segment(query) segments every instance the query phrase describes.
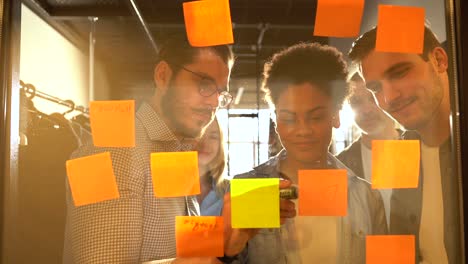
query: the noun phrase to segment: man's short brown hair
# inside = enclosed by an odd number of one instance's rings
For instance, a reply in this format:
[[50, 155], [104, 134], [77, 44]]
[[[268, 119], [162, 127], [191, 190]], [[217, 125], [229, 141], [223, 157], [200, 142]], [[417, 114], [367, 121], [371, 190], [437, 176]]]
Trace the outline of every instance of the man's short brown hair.
[[[354, 62], [358, 63], [362, 61], [371, 51], [375, 49], [376, 43], [377, 27], [375, 27], [370, 30], [359, 37], [353, 44], [348, 54], [349, 58]], [[424, 30], [424, 34], [423, 53], [420, 55], [425, 62], [429, 59], [428, 55], [434, 48], [442, 46], [436, 36], [428, 26], [425, 26]]]
[[159, 51], [158, 57], [156, 62], [156, 66], [160, 61], [166, 61], [173, 69], [176, 73], [179, 69], [180, 71], [180, 66], [183, 66], [192, 63], [194, 59], [202, 49], [212, 50], [216, 55], [220, 57], [225, 64], [230, 68], [231, 68], [234, 62], [234, 55], [232, 49], [229, 45], [222, 45], [203, 47], [194, 47], [190, 45], [186, 36], [181, 34], [177, 34], [169, 37], [163, 42]]
[[[178, 73], [182, 68], [184, 66], [193, 62], [195, 58], [199, 53], [203, 49], [209, 50], [215, 53], [228, 67], [230, 71], [234, 63], [234, 55], [231, 46], [227, 45], [222, 45], [203, 47], [194, 47], [190, 45], [187, 38], [185, 34], [176, 34], [168, 37], [162, 44], [159, 51], [156, 61], [155, 65], [157, 65], [164, 60], [172, 69], [174, 75]], [[158, 88], [154, 85], [154, 91]]]

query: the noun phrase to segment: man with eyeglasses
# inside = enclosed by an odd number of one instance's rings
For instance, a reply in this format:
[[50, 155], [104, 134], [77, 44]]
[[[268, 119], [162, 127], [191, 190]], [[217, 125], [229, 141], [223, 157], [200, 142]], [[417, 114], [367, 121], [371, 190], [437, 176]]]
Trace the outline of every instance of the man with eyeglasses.
[[[154, 72], [155, 91], [152, 97], [141, 105], [135, 114], [136, 148], [96, 148], [91, 141], [74, 152], [72, 159], [109, 151], [111, 152], [114, 172], [121, 198], [75, 208], [68, 187], [67, 202], [67, 222], [64, 252], [64, 263], [138, 263], [155, 260], [171, 259], [176, 257], [175, 224], [176, 216], [191, 215], [199, 215], [199, 207], [195, 196], [164, 198], [154, 197], [150, 165], [150, 154], [156, 152], [172, 152], [193, 150], [196, 142], [213, 119], [218, 108], [227, 106], [233, 100], [227, 89], [233, 58], [232, 50], [226, 45], [201, 48], [192, 48], [184, 38], [174, 38], [166, 42], [161, 48]], [[217, 258], [202, 258], [198, 259], [176, 259], [167, 261], [175, 263], [221, 263]]]

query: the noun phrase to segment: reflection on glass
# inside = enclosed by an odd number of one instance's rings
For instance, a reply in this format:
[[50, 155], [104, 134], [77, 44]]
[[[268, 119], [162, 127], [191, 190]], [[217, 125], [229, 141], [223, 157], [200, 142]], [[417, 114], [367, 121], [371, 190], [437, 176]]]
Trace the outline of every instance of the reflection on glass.
[[[260, 1], [251, 1], [247, 7], [230, 5], [235, 39], [232, 48], [236, 58], [234, 65], [229, 50], [224, 46], [194, 48], [187, 45], [180, 51], [178, 41], [169, 36], [186, 34], [179, 2], [138, 1], [149, 30], [153, 35], [161, 52], [156, 57], [141, 28], [139, 19], [122, 15], [119, 10], [128, 10], [115, 1], [104, 7], [90, 2], [89, 6], [67, 5], [66, 1], [50, 1], [22, 7], [21, 28], [21, 42], [17, 46], [20, 56], [21, 109], [11, 109], [11, 118], [20, 117], [20, 139], [18, 169], [18, 219], [15, 226], [5, 226], [15, 234], [8, 257], [12, 263], [92, 263], [135, 263], [176, 259], [175, 216], [224, 215], [225, 238], [242, 237], [236, 244], [226, 243], [224, 262], [237, 254], [237, 262], [259, 263], [364, 263], [369, 250], [366, 246], [366, 236], [378, 234], [379, 244], [390, 257], [411, 255], [390, 250], [392, 240], [388, 235], [399, 235], [407, 241], [415, 241], [410, 262], [425, 263], [462, 263], [462, 233], [460, 227], [460, 175], [456, 175], [450, 123], [451, 106], [450, 97], [454, 92], [448, 72], [456, 70], [440, 41], [447, 45], [445, 1], [416, 1], [410, 5], [424, 7], [426, 22], [423, 54], [376, 52], [375, 47], [377, 35], [373, 30], [360, 39], [313, 36], [311, 15], [317, 11], [312, 3], [291, 2], [287, 9], [281, 1], [266, 6]], [[229, 178], [285, 178], [297, 185], [297, 170], [346, 169], [348, 198], [345, 216], [291, 216], [302, 201], [282, 201], [281, 227], [276, 229], [232, 229], [230, 221]], [[419, 140], [421, 159], [411, 164], [419, 167], [418, 188], [370, 189], [373, 178], [373, 140], [399, 140]], [[73, 197], [65, 164], [69, 160], [107, 152], [111, 155], [113, 173], [96, 173], [117, 185], [119, 197], [78, 206]], [[124, 132], [122, 118], [112, 130], [106, 122], [98, 122], [108, 130], [102, 138], [120, 144], [103, 145], [93, 140], [88, 108], [92, 101], [135, 100], [135, 109], [124, 113], [134, 118], [135, 125], [128, 124], [130, 140], [125, 142], [118, 132]], [[327, 44], [338, 51], [316, 44], [320, 54], [336, 54], [327, 59], [298, 57], [296, 62], [279, 70], [271, 69], [271, 75], [281, 77], [304, 73], [304, 78], [296, 81], [278, 78], [265, 87], [278, 91], [269, 110], [262, 89], [264, 63], [274, 61], [273, 55], [300, 42]], [[151, 153], [198, 151], [198, 161], [185, 168], [177, 157], [158, 166], [170, 182], [156, 187], [152, 176]], [[367, 32], [378, 24], [380, 4], [408, 6], [407, 0], [366, 1], [360, 33]], [[170, 191], [172, 186], [196, 191], [200, 183], [200, 194], [158, 197], [157, 190]], [[228, 108], [220, 109], [219, 94], [226, 86], [235, 98]], [[337, 60], [339, 73], [327, 78], [328, 66]], [[176, 180], [169, 163], [190, 180]], [[100, 182], [88, 190], [103, 194], [105, 189]], [[205, 80], [209, 80], [209, 92], [200, 92]], [[219, 261], [213, 255], [199, 261]], [[194, 180], [196, 168], [198, 164], [200, 181]], [[289, 183], [280, 180], [279, 188], [287, 188]], [[220, 131], [212, 120], [216, 115]], [[410, 160], [406, 151], [401, 160]], [[195, 260], [178, 258], [181, 263]]]

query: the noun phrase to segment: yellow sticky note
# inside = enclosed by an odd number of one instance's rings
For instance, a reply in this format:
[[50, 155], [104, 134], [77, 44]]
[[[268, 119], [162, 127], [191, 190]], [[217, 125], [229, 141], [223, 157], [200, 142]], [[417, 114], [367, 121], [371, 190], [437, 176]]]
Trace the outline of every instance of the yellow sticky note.
[[99, 202], [119, 198], [119, 194], [117, 185], [113, 170], [111, 156], [112, 155], [108, 152], [98, 154], [66, 161], [66, 165], [67, 175], [73, 199], [75, 206], [80, 206]]
[[425, 12], [424, 8], [418, 7], [383, 5], [379, 5], [378, 22], [376, 40], [376, 46], [375, 50], [381, 52], [389, 52], [412, 53], [420, 54], [423, 52], [424, 36], [424, 26]]
[[176, 197], [181, 196], [196, 195], [200, 194], [200, 182], [198, 166], [198, 153], [195, 151], [191, 151], [187, 152], [173, 152], [151, 153], [151, 169], [153, 184], [154, 195], [157, 197]]
[[331, 170], [302, 170], [298, 171], [298, 187], [299, 191], [298, 212], [299, 216], [346, 216], [347, 212], [348, 201], [347, 174], [346, 170]]
[[90, 122], [94, 145], [98, 147], [135, 147], [135, 104], [134, 100], [123, 100], [121, 101], [94, 101], [90, 102]]
[[420, 167], [420, 140], [372, 140], [372, 179], [372, 189], [408, 188], [417, 188], [419, 179]]
[[280, 225], [279, 192], [279, 178], [268, 178], [266, 179], [235, 179], [231, 180], [231, 222], [233, 228], [278, 228]]
[[224, 232], [223, 219], [222, 217], [208, 216], [176, 216], [176, 248], [178, 257], [220, 257], [224, 256]]
[[183, 9], [187, 36], [190, 44], [195, 47], [201, 47], [228, 44], [232, 44], [234, 42], [233, 37], [232, 25], [230, 11], [229, 0], [203, 0], [199, 1], [187, 2], [183, 3]]
[[316, 16], [314, 28], [314, 35], [317, 36], [340, 37], [355, 37], [359, 35], [364, 8], [364, 0], [318, 0]]
[[366, 236], [366, 264], [415, 264], [415, 235], [376, 235], [374, 236]]

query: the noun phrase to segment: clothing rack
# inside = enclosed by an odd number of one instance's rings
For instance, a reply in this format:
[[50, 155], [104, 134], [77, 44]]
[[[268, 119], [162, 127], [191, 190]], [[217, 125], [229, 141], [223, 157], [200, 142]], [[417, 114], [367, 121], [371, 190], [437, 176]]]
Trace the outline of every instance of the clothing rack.
[[29, 99], [33, 99], [34, 97], [38, 97], [70, 108], [67, 112], [68, 113], [73, 112], [71, 111], [76, 111], [80, 112], [84, 114], [89, 114], [89, 109], [83, 106], [78, 105], [78, 106], [71, 100], [63, 100], [57, 97], [38, 91], [34, 85], [25, 83], [22, 81], [20, 81], [21, 88]]

